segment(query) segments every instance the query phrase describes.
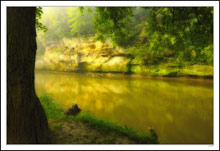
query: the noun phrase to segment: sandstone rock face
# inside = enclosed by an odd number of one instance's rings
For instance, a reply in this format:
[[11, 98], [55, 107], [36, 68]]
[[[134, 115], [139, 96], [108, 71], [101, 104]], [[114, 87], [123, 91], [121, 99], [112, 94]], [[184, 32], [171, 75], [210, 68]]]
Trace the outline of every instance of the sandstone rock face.
[[122, 49], [117, 47], [115, 48], [109, 40], [104, 43], [100, 41], [95, 41], [93, 37], [91, 37], [87, 39], [79, 39], [71, 38], [73, 39], [64, 38], [58, 43], [51, 42], [45, 46], [45, 52], [44, 56], [40, 59], [36, 59], [36, 68], [40, 67], [48, 69], [55, 69], [61, 71], [85, 71], [108, 72], [126, 72], [128, 62], [131, 60], [124, 54]]
[[150, 64], [146, 64], [143, 60], [142, 56], [130, 56], [124, 53], [126, 51], [121, 48], [113, 46], [109, 39], [104, 43], [100, 41], [95, 41], [93, 37], [91, 37], [87, 39], [81, 39], [71, 38], [73, 39], [64, 38], [58, 42], [51, 41], [45, 44], [45, 52], [43, 57], [37, 57], [35, 64], [35, 69], [40, 70], [70, 71], [83, 72], [100, 72], [128, 73], [132, 73], [144, 75], [149, 76], [169, 76], [167, 77], [183, 76], [213, 78], [213, 66], [201, 65], [186, 65], [180, 68], [175, 64], [167, 63], [163, 63], [158, 65]]

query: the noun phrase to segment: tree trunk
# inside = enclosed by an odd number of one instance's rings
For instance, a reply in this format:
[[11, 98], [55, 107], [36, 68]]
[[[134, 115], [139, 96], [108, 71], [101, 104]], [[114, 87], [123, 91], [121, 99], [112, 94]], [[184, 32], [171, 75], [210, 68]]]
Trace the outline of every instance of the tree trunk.
[[34, 79], [35, 60], [36, 50], [36, 36], [35, 21], [35, 17], [36, 7], [28, 7], [24, 8], [20, 7], [8, 7], [7, 10], [7, 144], [24, 144], [49, 143], [49, 130], [46, 116], [44, 111], [35, 92]]

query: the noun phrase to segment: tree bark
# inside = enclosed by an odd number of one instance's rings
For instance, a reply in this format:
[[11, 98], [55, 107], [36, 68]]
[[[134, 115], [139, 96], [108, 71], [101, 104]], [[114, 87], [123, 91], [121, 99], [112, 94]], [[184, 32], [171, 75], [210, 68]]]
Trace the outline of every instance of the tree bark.
[[8, 7], [7, 10], [7, 144], [28, 144], [45, 143], [49, 143], [49, 131], [47, 119], [44, 111], [35, 92], [34, 77], [35, 62], [36, 48], [36, 38], [35, 19], [36, 7]]

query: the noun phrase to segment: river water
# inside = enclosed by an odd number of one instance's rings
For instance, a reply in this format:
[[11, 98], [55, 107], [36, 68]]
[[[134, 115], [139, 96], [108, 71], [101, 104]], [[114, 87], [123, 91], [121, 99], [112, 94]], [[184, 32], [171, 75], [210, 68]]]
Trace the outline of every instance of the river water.
[[45, 93], [52, 93], [58, 104], [62, 105], [64, 109], [68, 109], [74, 104], [78, 104], [81, 109], [85, 112], [89, 111], [94, 115], [102, 119], [109, 120], [120, 125], [126, 125], [138, 130], [145, 131], [151, 126], [155, 128], [161, 143], [170, 144], [213, 144], [213, 80], [200, 80], [181, 78], [154, 78], [132, 77], [120, 75], [116, 76], [93, 76], [93, 74], [66, 73], [62, 72], [35, 72], [35, 86], [38, 97], [39, 96]]

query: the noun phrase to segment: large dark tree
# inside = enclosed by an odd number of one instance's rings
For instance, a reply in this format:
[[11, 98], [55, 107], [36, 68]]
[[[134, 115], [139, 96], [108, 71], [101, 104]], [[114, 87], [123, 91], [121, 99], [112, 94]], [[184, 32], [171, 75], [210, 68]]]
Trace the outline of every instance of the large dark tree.
[[11, 144], [26, 143], [32, 144], [39, 143], [49, 143], [49, 130], [46, 116], [44, 111], [35, 92], [34, 79], [35, 58], [36, 52], [36, 34], [35, 23], [36, 7], [28, 7], [24, 8], [20, 7], [8, 7], [7, 10], [7, 143]]

